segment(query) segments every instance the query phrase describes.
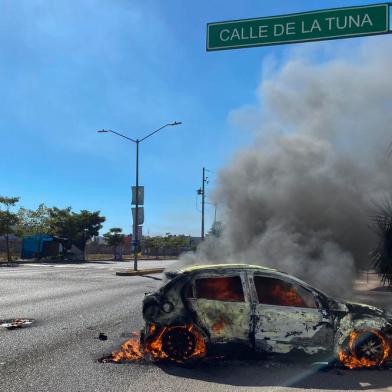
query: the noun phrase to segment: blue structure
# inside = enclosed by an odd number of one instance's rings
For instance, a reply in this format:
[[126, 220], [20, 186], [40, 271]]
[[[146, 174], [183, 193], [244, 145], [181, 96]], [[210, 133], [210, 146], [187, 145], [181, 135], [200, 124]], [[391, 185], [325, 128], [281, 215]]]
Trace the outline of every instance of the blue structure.
[[43, 257], [52, 256], [59, 256], [60, 245], [63, 242], [58, 238], [51, 235], [42, 234], [32, 235], [33, 236], [24, 237], [22, 241], [22, 250], [21, 255], [22, 259], [32, 259], [36, 258], [39, 259]]

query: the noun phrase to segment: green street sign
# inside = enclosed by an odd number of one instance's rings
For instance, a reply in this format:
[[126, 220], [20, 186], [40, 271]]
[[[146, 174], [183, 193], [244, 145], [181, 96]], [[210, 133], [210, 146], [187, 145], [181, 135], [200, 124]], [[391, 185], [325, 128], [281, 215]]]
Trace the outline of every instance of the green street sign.
[[279, 44], [304, 42], [371, 35], [390, 33], [389, 20], [389, 4], [380, 4], [324, 10], [278, 16], [211, 23], [207, 24], [207, 50], [209, 51]]

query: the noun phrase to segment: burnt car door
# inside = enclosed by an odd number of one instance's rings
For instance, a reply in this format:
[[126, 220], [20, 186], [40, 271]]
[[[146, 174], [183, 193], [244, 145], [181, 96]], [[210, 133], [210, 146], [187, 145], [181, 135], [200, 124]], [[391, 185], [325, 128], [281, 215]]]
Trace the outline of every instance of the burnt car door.
[[255, 273], [250, 280], [254, 302], [254, 338], [256, 349], [262, 351], [280, 353], [286, 353], [295, 348], [310, 354], [332, 350], [334, 332], [332, 319], [316, 294], [312, 291], [293, 281], [278, 277], [272, 277]]
[[249, 343], [249, 339], [251, 312], [250, 299], [247, 280], [244, 272], [234, 273], [225, 272], [224, 274], [214, 273], [206, 273], [196, 275], [189, 284], [186, 297], [187, 297], [188, 306], [193, 310], [196, 315], [199, 325], [207, 331], [210, 336], [211, 343], [237, 341]]

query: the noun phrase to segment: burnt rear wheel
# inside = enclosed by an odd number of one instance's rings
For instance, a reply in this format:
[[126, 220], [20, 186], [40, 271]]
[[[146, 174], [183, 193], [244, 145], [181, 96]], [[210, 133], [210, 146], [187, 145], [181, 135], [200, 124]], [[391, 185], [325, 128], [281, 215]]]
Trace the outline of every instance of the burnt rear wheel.
[[186, 361], [194, 355], [196, 348], [196, 336], [189, 330], [185, 327], [181, 326], [172, 327], [166, 331], [162, 337], [162, 348], [163, 352], [167, 355], [169, 359], [176, 361]]
[[342, 364], [351, 369], [365, 367], [376, 367], [382, 365], [385, 360], [389, 357], [390, 351], [390, 345], [382, 334], [376, 330], [363, 330], [361, 331], [353, 331], [348, 337], [343, 349], [339, 352], [339, 358]]
[[381, 336], [375, 334], [371, 332], [365, 332], [360, 335], [357, 338], [353, 343], [352, 351], [356, 357], [361, 361], [369, 361], [375, 364], [375, 366], [381, 364], [384, 358], [385, 347], [384, 346], [384, 341]]

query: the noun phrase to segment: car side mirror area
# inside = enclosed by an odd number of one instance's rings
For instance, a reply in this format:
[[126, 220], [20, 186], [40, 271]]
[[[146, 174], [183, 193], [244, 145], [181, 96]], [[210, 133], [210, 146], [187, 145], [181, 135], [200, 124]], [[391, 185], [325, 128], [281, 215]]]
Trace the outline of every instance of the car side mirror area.
[[317, 302], [318, 308], [322, 316], [322, 323], [324, 323], [332, 326], [333, 322], [330, 309], [330, 304], [328, 300], [319, 296], [317, 298]]

